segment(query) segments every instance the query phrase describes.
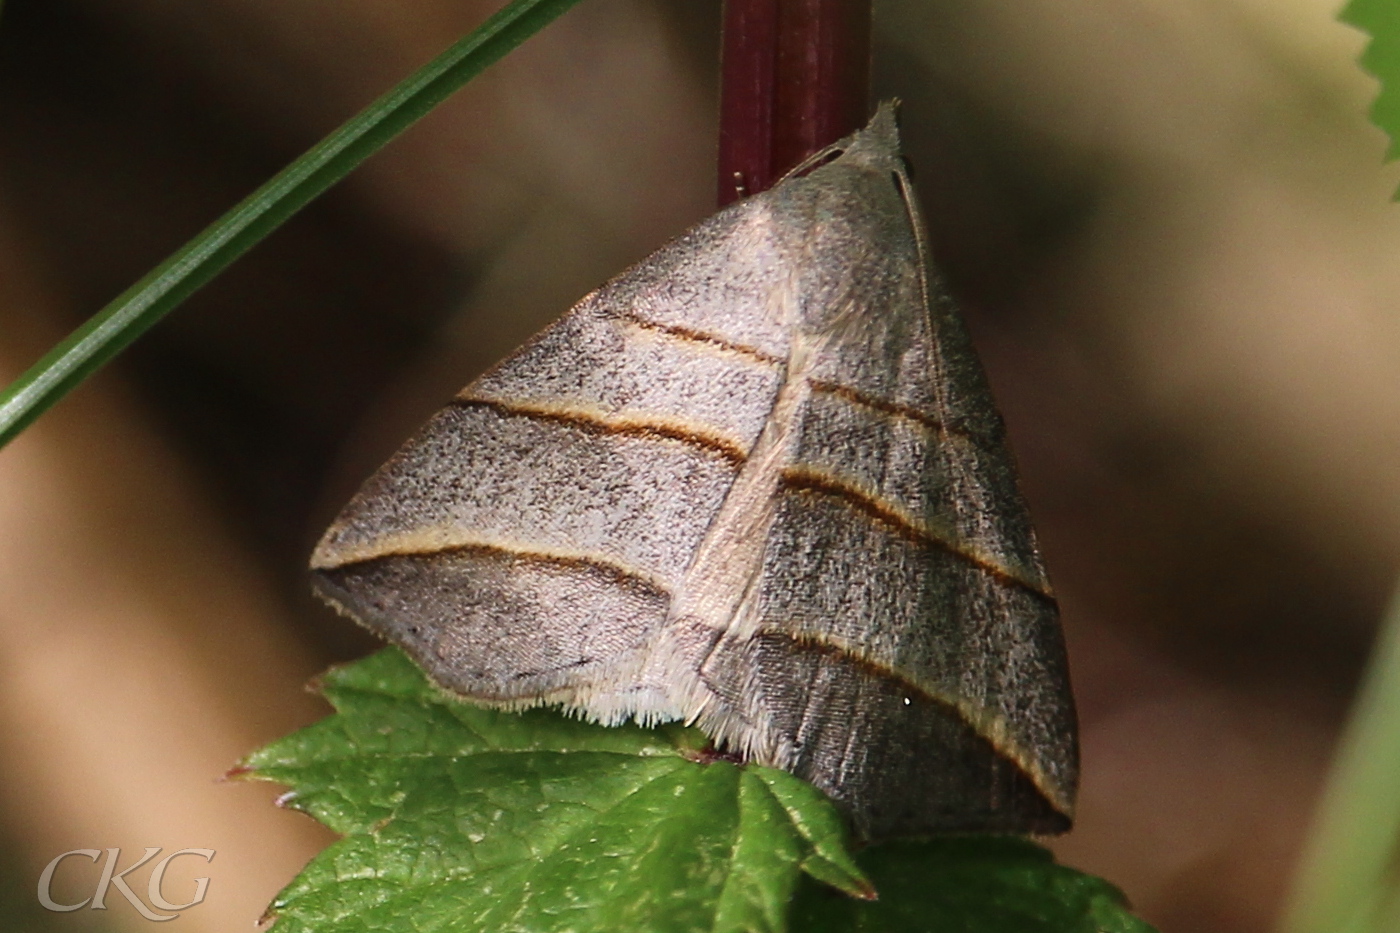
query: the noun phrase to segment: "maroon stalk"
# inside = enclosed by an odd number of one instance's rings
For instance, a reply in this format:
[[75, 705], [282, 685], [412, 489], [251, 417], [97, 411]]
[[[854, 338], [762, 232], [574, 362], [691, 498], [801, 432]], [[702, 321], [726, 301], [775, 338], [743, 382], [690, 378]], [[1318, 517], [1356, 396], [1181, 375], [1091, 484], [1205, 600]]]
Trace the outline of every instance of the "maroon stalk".
[[805, 157], [862, 126], [869, 114], [871, 0], [725, 0], [723, 20], [721, 106], [719, 145], [719, 205], [764, 190]]

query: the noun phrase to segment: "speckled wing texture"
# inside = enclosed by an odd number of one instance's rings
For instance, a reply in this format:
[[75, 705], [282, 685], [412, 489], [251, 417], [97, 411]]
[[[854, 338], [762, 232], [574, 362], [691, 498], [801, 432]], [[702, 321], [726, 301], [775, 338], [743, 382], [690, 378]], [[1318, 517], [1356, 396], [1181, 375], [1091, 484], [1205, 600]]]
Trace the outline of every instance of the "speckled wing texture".
[[722, 747], [809, 780], [845, 806], [859, 835], [871, 840], [941, 831], [1058, 832], [1069, 826], [1077, 777], [1075, 721], [1059, 619], [994, 405], [964, 326], [929, 262], [890, 104], [867, 126], [770, 190], [724, 209], [607, 284], [462, 392], [364, 486], [320, 541], [312, 560], [320, 594], [406, 651], [444, 688], [473, 700], [510, 707], [556, 703], [600, 722], [684, 720], [699, 725]]

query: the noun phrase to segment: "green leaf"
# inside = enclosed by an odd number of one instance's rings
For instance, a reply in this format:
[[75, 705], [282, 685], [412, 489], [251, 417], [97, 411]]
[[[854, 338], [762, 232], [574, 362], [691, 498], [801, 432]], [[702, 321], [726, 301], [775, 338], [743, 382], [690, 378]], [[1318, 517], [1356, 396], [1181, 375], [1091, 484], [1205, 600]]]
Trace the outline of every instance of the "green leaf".
[[338, 713], [254, 754], [243, 766], [256, 776], [290, 785], [286, 805], [305, 811], [346, 836], [312, 862], [275, 900], [276, 933], [565, 933], [604, 931], [779, 933], [1152, 933], [1149, 926], [1129, 913], [1120, 892], [1106, 882], [1059, 865], [1040, 846], [1012, 837], [967, 836], [894, 843], [849, 855], [842, 820], [829, 801], [811, 786], [779, 770], [733, 764], [706, 754], [706, 737], [686, 728], [598, 727], [543, 708], [512, 714], [475, 707], [440, 692], [397, 648], [326, 675], [321, 688]]
[[4, 446], [41, 414], [217, 274], [315, 198], [491, 64], [574, 5], [579, 0], [513, 0], [478, 28], [362, 111], [248, 197], [92, 317], [0, 394], [0, 446]]
[[294, 788], [285, 800], [346, 836], [311, 863], [273, 902], [279, 933], [482, 931], [666, 931], [785, 931], [789, 906], [803, 872], [860, 897], [873, 893], [845, 847], [842, 820], [819, 791], [783, 772], [706, 758], [704, 737], [686, 728], [599, 727], [542, 708], [517, 714], [483, 709], [450, 698], [435, 688], [399, 651], [391, 649], [358, 664], [329, 673], [321, 686], [338, 713], [253, 755], [244, 765], [256, 775]]
[[1398, 584], [1332, 763], [1330, 776], [1316, 811], [1280, 929], [1286, 933], [1383, 933], [1400, 929], [1400, 777], [1400, 588]]
[[1342, 20], [1370, 34], [1372, 40], [1361, 57], [1361, 65], [1381, 80], [1381, 91], [1371, 111], [1372, 120], [1390, 136], [1391, 142], [1387, 155], [1388, 160], [1400, 156], [1400, 4], [1393, 0], [1352, 0], [1340, 14]]
[[1014, 837], [968, 836], [885, 844], [862, 853], [859, 862], [879, 890], [879, 900], [865, 903], [834, 895], [816, 885], [805, 884], [793, 909], [792, 928], [807, 933], [1152, 933], [1152, 928], [1129, 912], [1121, 892], [1107, 882], [1054, 863], [1048, 850]]

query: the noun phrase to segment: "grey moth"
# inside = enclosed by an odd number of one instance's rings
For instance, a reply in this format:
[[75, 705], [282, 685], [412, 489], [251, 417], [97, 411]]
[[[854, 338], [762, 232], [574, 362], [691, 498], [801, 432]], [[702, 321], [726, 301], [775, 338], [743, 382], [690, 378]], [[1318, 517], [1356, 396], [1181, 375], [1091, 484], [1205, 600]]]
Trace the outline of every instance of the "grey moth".
[[866, 840], [945, 831], [1059, 833], [1070, 826], [1077, 778], [1076, 724], [1058, 615], [993, 401], [963, 324], [926, 252], [924, 229], [900, 151], [893, 106], [886, 104], [866, 127], [814, 157], [770, 190], [727, 207], [613, 279], [460, 393], [367, 482], [326, 532], [311, 558], [316, 588], [330, 603], [408, 652], [442, 688], [475, 701], [513, 709], [551, 703], [601, 723], [685, 721], [744, 759], [789, 770], [830, 794]]

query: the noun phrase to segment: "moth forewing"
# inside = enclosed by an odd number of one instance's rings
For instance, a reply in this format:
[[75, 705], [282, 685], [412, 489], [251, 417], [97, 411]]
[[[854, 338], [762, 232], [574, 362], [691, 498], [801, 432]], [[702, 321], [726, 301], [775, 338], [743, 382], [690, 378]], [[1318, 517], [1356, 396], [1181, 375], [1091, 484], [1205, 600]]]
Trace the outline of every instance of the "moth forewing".
[[716, 214], [607, 284], [465, 390], [368, 482], [326, 533], [312, 559], [319, 590], [335, 605], [408, 651], [441, 686], [477, 701], [509, 706], [558, 703], [599, 721], [684, 719], [753, 760], [791, 770], [833, 795], [866, 838], [949, 830], [1061, 832], [1070, 823], [1077, 767], [1074, 715], [1058, 618], [994, 405], [960, 318], [930, 263], [888, 104], [865, 129], [811, 160], [811, 169]]

